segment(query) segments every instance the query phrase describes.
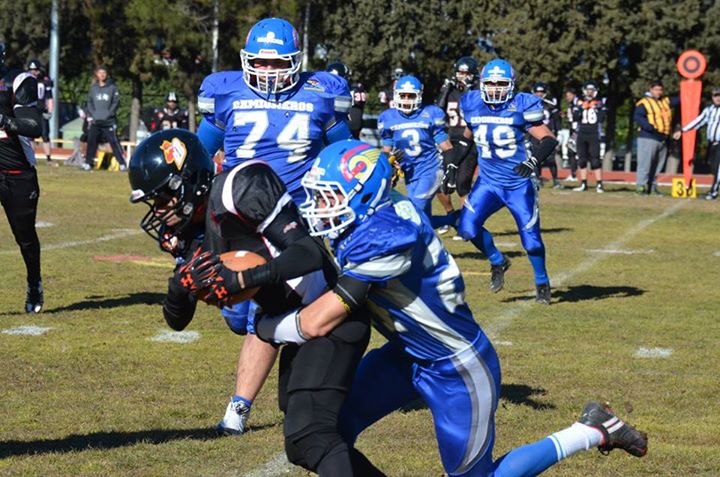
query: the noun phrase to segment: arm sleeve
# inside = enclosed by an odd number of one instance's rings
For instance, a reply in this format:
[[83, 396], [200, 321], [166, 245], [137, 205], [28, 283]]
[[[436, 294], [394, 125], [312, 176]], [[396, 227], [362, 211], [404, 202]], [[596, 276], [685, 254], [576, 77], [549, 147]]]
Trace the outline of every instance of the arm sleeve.
[[162, 306], [164, 318], [170, 328], [176, 331], [182, 331], [190, 322], [193, 318], [197, 304], [195, 297], [189, 294], [175, 281], [174, 277], [169, 279], [168, 290]]
[[309, 235], [301, 219], [294, 203], [290, 202], [278, 213], [274, 219], [262, 232], [263, 236], [273, 244], [281, 253], [265, 264], [241, 272], [246, 289], [276, 283], [281, 283], [287, 280], [305, 275], [313, 271], [323, 269], [324, 259], [327, 255], [324, 251], [320, 242]]
[[436, 105], [443, 110], [445, 110], [447, 106], [447, 100], [451, 89], [449, 85], [446, 84], [442, 86], [439, 94], [435, 101]]
[[347, 313], [350, 314], [365, 303], [371, 287], [371, 283], [354, 277], [349, 275], [343, 275], [338, 278], [338, 282], [333, 289], [333, 293], [340, 299]]

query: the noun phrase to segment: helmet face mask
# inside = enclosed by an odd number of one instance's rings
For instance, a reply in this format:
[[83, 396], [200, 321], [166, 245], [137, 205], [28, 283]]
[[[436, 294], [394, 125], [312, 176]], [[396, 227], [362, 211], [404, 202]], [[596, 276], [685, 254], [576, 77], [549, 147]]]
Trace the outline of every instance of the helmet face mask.
[[244, 80], [249, 87], [257, 92], [267, 95], [282, 93], [290, 90], [298, 83], [301, 64], [301, 51], [299, 47], [299, 40], [297, 32], [288, 21], [276, 18], [268, 18], [255, 24], [248, 34], [245, 47], [240, 53]]
[[513, 97], [514, 83], [515, 78], [512, 66], [506, 60], [497, 59], [491, 61], [484, 66], [482, 70], [480, 82], [480, 88], [483, 99], [486, 103], [496, 105], [502, 104], [507, 102]]
[[201, 220], [205, 209], [208, 194], [214, 173], [214, 163], [195, 135], [185, 130], [169, 129], [152, 135], [138, 146], [130, 161], [129, 170], [129, 178], [132, 189], [130, 201], [134, 203], [143, 202], [150, 208], [140, 223], [141, 228], [160, 244], [161, 250], [173, 252], [167, 246], [168, 242], [176, 241], [196, 220]]
[[311, 169], [301, 180], [306, 192], [306, 200], [300, 207], [300, 211], [308, 223], [311, 235], [337, 239], [353, 224], [361, 222], [374, 213], [377, 207], [389, 203], [389, 190], [391, 167], [385, 155], [368, 144], [355, 140], [335, 142], [323, 150]]
[[466, 55], [457, 60], [454, 66], [455, 78], [458, 84], [466, 88], [471, 88], [473, 85], [478, 74], [478, 65], [475, 59]]
[[400, 77], [396, 83], [393, 93], [393, 101], [396, 109], [405, 114], [411, 114], [422, 106], [423, 86], [418, 79], [410, 75]]
[[598, 88], [597, 86], [594, 82], [590, 81], [584, 84], [582, 90], [584, 95], [586, 99], [594, 99], [597, 97], [598, 93]]

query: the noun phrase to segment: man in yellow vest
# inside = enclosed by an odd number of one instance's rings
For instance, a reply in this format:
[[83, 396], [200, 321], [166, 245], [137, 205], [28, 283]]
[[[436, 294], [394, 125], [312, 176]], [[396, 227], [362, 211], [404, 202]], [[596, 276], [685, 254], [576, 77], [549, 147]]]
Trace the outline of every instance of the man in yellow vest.
[[637, 192], [647, 194], [653, 193], [658, 194], [656, 180], [657, 172], [664, 170], [668, 149], [668, 143], [672, 130], [672, 108], [679, 105], [679, 98], [675, 97], [671, 98], [664, 96], [664, 87], [660, 81], [654, 81], [650, 86], [649, 91], [636, 104], [634, 112], [634, 122], [640, 127], [637, 142], [637, 167], [636, 180]]

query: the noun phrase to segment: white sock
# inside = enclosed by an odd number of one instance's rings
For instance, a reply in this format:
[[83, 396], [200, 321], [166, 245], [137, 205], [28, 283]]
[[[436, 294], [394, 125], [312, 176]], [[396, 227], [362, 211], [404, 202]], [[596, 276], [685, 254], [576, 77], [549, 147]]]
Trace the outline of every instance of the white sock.
[[555, 443], [558, 460], [566, 458], [582, 450], [588, 450], [601, 444], [603, 437], [602, 433], [598, 430], [589, 426], [576, 422], [570, 427], [555, 433], [548, 437]]

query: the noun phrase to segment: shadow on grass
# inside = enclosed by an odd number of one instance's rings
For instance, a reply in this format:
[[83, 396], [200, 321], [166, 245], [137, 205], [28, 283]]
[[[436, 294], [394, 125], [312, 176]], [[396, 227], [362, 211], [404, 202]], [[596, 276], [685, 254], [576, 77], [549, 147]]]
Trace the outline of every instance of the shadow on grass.
[[[215, 439], [219, 437], [214, 428], [198, 428], [194, 429], [157, 429], [129, 432], [115, 431], [91, 433], [84, 435], [73, 434], [63, 438], [31, 441], [0, 441], [0, 459], [14, 456], [53, 453], [63, 453], [90, 450], [119, 448], [139, 444], [161, 444], [173, 441], [186, 439], [201, 440]], [[271, 423], [266, 425], [250, 427], [250, 432], [258, 431], [275, 426]]]
[[[541, 403], [532, 398], [532, 396], [543, 396], [547, 394], [546, 390], [542, 388], [533, 388], [527, 385], [511, 384], [501, 384], [500, 399], [514, 404], [527, 406], [533, 409], [538, 410], [554, 409], [555, 405], [548, 403]], [[418, 399], [401, 407], [399, 411], [405, 413], [429, 408], [422, 399]]]
[[[605, 287], [590, 285], [578, 285], [552, 291], [553, 302], [558, 303], [568, 302], [573, 303], [582, 301], [601, 300], [611, 298], [625, 298], [639, 296], [645, 293], [645, 290], [636, 287], [628, 286], [609, 286]], [[534, 300], [534, 296], [525, 294], [508, 298], [501, 300], [505, 303]]]
[[522, 384], [502, 384], [501, 386], [500, 399], [514, 404], [527, 406], [537, 410], [555, 409], [554, 405], [550, 403], [541, 403], [532, 398], [532, 396], [543, 396], [547, 394], [546, 390], [542, 388], [535, 388]]
[[[474, 259], [487, 261], [485, 255], [478, 251], [465, 251], [467, 252], [456, 253], [452, 254], [454, 259]], [[503, 253], [506, 257], [513, 258], [520, 257], [525, 255], [525, 253], [520, 251], [504, 251]]]
[[115, 297], [91, 296], [83, 301], [45, 311], [43, 313], [56, 313], [68, 311], [91, 310], [105, 308], [113, 308], [129, 306], [141, 304], [150, 305], [162, 304], [165, 294], [163, 293], [140, 292], [129, 294], [125, 296]]

